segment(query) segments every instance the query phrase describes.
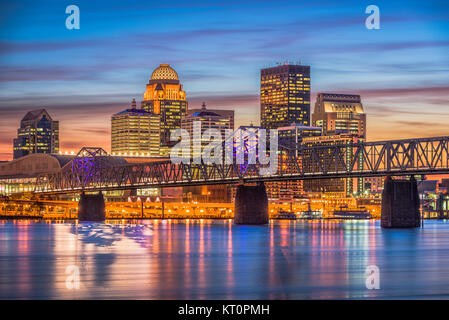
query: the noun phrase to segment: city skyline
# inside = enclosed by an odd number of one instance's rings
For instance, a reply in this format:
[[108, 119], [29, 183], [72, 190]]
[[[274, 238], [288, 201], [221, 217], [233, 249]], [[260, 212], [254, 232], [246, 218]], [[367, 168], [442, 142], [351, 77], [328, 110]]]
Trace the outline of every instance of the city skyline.
[[[210, 108], [240, 110], [236, 115], [236, 126], [259, 123], [259, 70], [288, 60], [311, 66], [311, 106], [315, 104], [317, 92], [327, 92], [360, 94], [368, 117], [367, 140], [376, 140], [445, 135], [447, 111], [441, 109], [449, 103], [449, 93], [447, 65], [449, 41], [443, 32], [448, 26], [447, 4], [442, 1], [430, 4], [403, 2], [392, 4], [382, 1], [376, 3], [381, 9], [381, 30], [365, 29], [365, 8], [369, 3], [341, 2], [337, 12], [330, 1], [314, 6], [288, 2], [282, 8], [269, 1], [229, 3], [225, 6], [196, 2], [189, 8], [176, 4], [177, 8], [149, 6], [151, 10], [131, 2], [111, 5], [108, 9], [82, 1], [78, 4], [81, 11], [81, 30], [65, 30], [65, 3], [58, 6], [39, 6], [23, 1], [29, 10], [23, 11], [20, 5], [2, 3], [3, 27], [0, 36], [0, 113], [0, 160], [12, 160], [12, 141], [21, 118], [27, 111], [44, 108], [61, 122], [60, 134], [61, 150], [77, 150], [87, 145], [83, 137], [90, 136], [89, 143], [110, 150], [110, 115], [123, 110], [134, 97], [139, 101], [154, 68], [163, 63], [170, 63], [178, 72], [185, 89], [190, 109], [199, 107], [204, 100]], [[267, 11], [276, 11], [276, 19], [266, 22]], [[118, 12], [129, 20], [113, 22]], [[254, 15], [249, 20], [243, 12], [250, 9]], [[162, 17], [161, 13], [168, 10], [170, 15]], [[189, 14], [182, 23], [178, 19]]]

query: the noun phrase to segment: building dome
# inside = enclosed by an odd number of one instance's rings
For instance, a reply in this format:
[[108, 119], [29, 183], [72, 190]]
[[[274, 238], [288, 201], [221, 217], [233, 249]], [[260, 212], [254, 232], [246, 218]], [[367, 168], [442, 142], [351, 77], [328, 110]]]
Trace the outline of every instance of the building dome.
[[160, 64], [160, 66], [154, 70], [151, 76], [151, 80], [179, 80], [177, 72], [168, 64]]

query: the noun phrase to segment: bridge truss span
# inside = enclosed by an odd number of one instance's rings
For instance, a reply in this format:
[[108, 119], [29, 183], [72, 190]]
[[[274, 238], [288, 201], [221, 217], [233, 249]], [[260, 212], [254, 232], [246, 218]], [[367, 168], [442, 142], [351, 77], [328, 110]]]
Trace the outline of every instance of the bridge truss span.
[[444, 174], [449, 173], [449, 137], [441, 137], [354, 143], [300, 147], [296, 149], [280, 148], [278, 157], [277, 170], [268, 175], [261, 175], [261, 164], [196, 164], [192, 163], [176, 164], [168, 160], [133, 164], [126, 163], [123, 159], [102, 153], [92, 153], [80, 152], [78, 156], [57, 173], [38, 175], [35, 193], [65, 193], [85, 191], [113, 190], [158, 187], [168, 187], [215, 184], [231, 184], [244, 181], [249, 182], [296, 180], [399, 175]]

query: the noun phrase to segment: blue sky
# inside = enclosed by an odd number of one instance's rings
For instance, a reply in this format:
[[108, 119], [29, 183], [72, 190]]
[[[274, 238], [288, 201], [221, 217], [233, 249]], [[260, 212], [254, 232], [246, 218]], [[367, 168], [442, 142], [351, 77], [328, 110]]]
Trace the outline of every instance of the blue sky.
[[[89, 142], [109, 149], [110, 116], [124, 108], [134, 97], [139, 101], [153, 69], [161, 63], [169, 63], [176, 69], [187, 93], [190, 108], [198, 107], [204, 99], [210, 107], [235, 109], [237, 125], [259, 122], [259, 74], [261, 68], [285, 61], [298, 61], [311, 66], [312, 96], [321, 91], [349, 92], [361, 94], [368, 117], [368, 139], [373, 140], [419, 136], [448, 135], [447, 125], [449, 118], [449, 4], [445, 1], [241, 1], [107, 1], [1, 1], [0, 7], [0, 159], [9, 159], [12, 151], [11, 143], [20, 120], [27, 110], [44, 107], [61, 123], [61, 143], [64, 150], [75, 150], [87, 143], [84, 139], [89, 134], [92, 138]], [[65, 7], [72, 4], [78, 5], [81, 13], [80, 30], [67, 30]], [[366, 8], [370, 3], [380, 7], [380, 30], [369, 30], [365, 28]]]

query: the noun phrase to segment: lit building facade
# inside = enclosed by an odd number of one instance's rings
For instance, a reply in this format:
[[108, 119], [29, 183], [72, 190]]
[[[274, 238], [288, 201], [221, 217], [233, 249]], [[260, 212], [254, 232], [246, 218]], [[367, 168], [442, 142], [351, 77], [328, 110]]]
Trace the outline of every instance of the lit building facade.
[[385, 177], [380, 177], [374, 176], [376, 177], [367, 177], [363, 178], [365, 187], [365, 190], [369, 190], [369, 192], [374, 193], [380, 193], [382, 192], [384, 187]]
[[286, 126], [292, 123], [297, 123], [306, 126], [310, 124], [310, 66], [294, 65], [287, 64], [285, 65], [263, 69], [261, 71], [261, 86], [260, 90], [261, 108], [261, 127], [268, 129], [275, 129]]
[[323, 128], [323, 135], [333, 135], [343, 133], [348, 133], [357, 134], [363, 137], [366, 137], [366, 117], [361, 100], [360, 95], [329, 93], [319, 93], [316, 100], [315, 107], [312, 117], [312, 122], [314, 126], [319, 126]]
[[35, 188], [38, 175], [42, 174], [59, 172], [63, 166], [70, 162], [75, 157], [71, 155], [47, 154], [45, 153], [34, 153], [12, 160], [13, 161], [0, 162], [0, 195], [7, 196], [16, 193], [29, 192], [33, 192]]
[[126, 109], [116, 114], [111, 117], [111, 152], [118, 155], [130, 155], [159, 156], [159, 146], [160, 142], [158, 126], [159, 124], [159, 116], [146, 111], [136, 108], [136, 101], [133, 99], [131, 109]]
[[13, 143], [13, 155], [14, 159], [20, 158], [29, 154], [40, 153], [54, 154], [59, 152], [59, 122], [52, 119], [51, 117], [45, 109], [29, 111], [21, 121], [17, 137]]
[[[170, 134], [172, 130], [181, 128], [181, 120], [187, 115], [187, 106], [186, 95], [179, 80], [178, 75], [174, 69], [168, 64], [162, 64], [152, 72], [151, 78], [146, 87], [141, 104], [142, 109], [151, 113], [159, 116], [160, 120], [159, 124], [160, 140], [160, 156], [164, 157], [169, 156], [169, 149], [178, 142], [170, 140]], [[156, 131], [157, 127], [149, 129]]]
[[[335, 178], [333, 179], [322, 179], [304, 180], [304, 191], [309, 192], [313, 192], [326, 194], [330, 196], [341, 197], [357, 195], [362, 195], [364, 192], [364, 178]], [[341, 135], [326, 136], [303, 138], [302, 142], [303, 146], [309, 147], [318, 146], [329, 146], [342, 145], [346, 146], [344, 153], [347, 162], [350, 162], [353, 157], [354, 148], [352, 148], [352, 145], [364, 141], [362, 136], [355, 134], [339, 134]], [[326, 158], [331, 156], [327, 149], [323, 149], [322, 153], [318, 155], [319, 157]], [[363, 167], [363, 156], [361, 153], [358, 160], [358, 166]], [[340, 170], [346, 169], [339, 163]], [[304, 157], [308, 156], [307, 152], [304, 152]], [[303, 169], [307, 171], [307, 167]]]

